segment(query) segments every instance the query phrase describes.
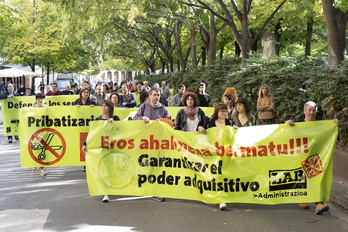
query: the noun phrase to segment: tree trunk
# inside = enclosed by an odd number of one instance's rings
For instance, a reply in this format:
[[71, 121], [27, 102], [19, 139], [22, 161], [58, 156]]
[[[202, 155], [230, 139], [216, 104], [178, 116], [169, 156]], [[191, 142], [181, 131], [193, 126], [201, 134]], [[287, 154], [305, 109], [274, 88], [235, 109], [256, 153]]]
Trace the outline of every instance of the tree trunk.
[[46, 76], [47, 80], [46, 78], [47, 82], [47, 85], [51, 84], [50, 83], [49, 76], [50, 70], [49, 72], [50, 65], [48, 61], [47, 63], [47, 78]]
[[186, 61], [184, 59], [180, 38], [181, 38], [180, 33], [181, 33], [182, 23], [181, 21], [178, 21], [175, 26], [174, 33], [175, 40], [177, 45], [177, 49], [178, 63], [178, 71], [187, 69], [186, 68]]
[[311, 15], [307, 23], [306, 38], [305, 52], [305, 56], [310, 56], [311, 54], [311, 43], [313, 31], [313, 22], [314, 24], [313, 16]]
[[241, 53], [241, 50], [239, 45], [236, 41], [234, 42], [235, 46], [235, 55], [236, 57], [240, 57]]
[[156, 69], [155, 71], [155, 60], [151, 58], [148, 60], [144, 59], [142, 60], [145, 67], [145, 73], [148, 74], [155, 73]]
[[162, 73], [165, 73], [166, 61], [162, 56], [158, 53], [161, 64]]
[[197, 59], [196, 42], [196, 29], [194, 28], [190, 30], [191, 34], [190, 38], [191, 52], [191, 60], [192, 66], [195, 70], [197, 68], [198, 64]]
[[223, 59], [224, 47], [223, 45], [220, 49], [219, 58], [222, 59]]
[[282, 35], [283, 29], [282, 31], [282, 26], [283, 18], [280, 18], [277, 23], [275, 27], [274, 35], [276, 42], [275, 48], [276, 52], [276, 55], [279, 56], [280, 52], [280, 40]]
[[216, 59], [217, 41], [217, 37], [218, 31], [216, 27], [215, 21], [215, 17], [212, 13], [210, 16], [209, 22], [210, 26], [210, 38], [208, 44], [207, 51], [207, 55], [208, 65], [211, 65]]
[[35, 73], [35, 65], [36, 63], [34, 58], [31, 63], [29, 61], [28, 64], [30, 67], [33, 73], [34, 71]]
[[[258, 49], [257, 44], [258, 40], [259, 39], [255, 40], [251, 47], [251, 50], [256, 53], [257, 51], [257, 47]], [[251, 32], [251, 36], [254, 37], [254, 34], [252, 29]]]
[[338, 64], [344, 60], [345, 56], [346, 43], [345, 39], [346, 33], [347, 18], [348, 12], [343, 12], [338, 8], [334, 7], [334, 0], [322, 0], [323, 10], [326, 27], [328, 42], [328, 63], [330, 66]]
[[167, 54], [167, 72], [169, 73], [173, 73], [174, 71], [173, 62], [173, 58], [171, 53], [169, 54]]
[[207, 55], [206, 48], [207, 47], [202, 46], [201, 48], [202, 52], [201, 50], [201, 55], [202, 65], [205, 66], [206, 64], [206, 55], [207, 57], [206, 53]]

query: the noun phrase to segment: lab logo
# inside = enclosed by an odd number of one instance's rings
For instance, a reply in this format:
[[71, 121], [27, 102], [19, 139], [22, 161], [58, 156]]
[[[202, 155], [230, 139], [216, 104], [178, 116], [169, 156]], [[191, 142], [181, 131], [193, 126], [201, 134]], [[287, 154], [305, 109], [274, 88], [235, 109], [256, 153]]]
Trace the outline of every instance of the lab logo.
[[294, 189], [303, 189], [307, 188], [307, 179], [304, 171], [301, 167], [296, 169], [280, 170], [270, 170], [269, 173], [269, 191], [287, 190]]

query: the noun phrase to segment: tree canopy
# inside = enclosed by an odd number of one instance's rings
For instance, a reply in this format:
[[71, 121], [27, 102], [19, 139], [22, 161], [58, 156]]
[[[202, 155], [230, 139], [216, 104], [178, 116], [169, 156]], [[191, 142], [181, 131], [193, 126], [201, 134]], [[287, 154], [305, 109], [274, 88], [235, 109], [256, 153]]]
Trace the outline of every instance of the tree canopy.
[[[329, 63], [333, 65], [342, 61], [345, 56], [346, 41], [345, 34], [348, 4], [344, 1], [324, 0], [311, 0], [307, 1], [295, 0], [260, 0], [256, 1], [244, 0], [199, 0], [195, 1], [189, 0], [176, 1], [166, 0], [87, 0], [72, 0], [68, 1], [48, 0], [13, 0], [7, 1], [1, 0], [0, 4], [1, 40], [1, 54], [9, 62], [30, 65], [33, 69], [37, 63], [57, 70], [78, 71], [102, 65], [112, 65], [114, 69], [141, 71], [152, 73], [158, 70], [169, 72], [194, 69], [201, 65], [212, 64], [218, 59], [225, 57], [241, 56], [244, 64], [251, 57], [261, 57], [262, 48], [260, 39], [265, 31], [265, 26], [270, 25], [277, 41], [277, 56], [312, 55], [328, 56]], [[338, 27], [333, 24], [337, 19], [341, 20]]]

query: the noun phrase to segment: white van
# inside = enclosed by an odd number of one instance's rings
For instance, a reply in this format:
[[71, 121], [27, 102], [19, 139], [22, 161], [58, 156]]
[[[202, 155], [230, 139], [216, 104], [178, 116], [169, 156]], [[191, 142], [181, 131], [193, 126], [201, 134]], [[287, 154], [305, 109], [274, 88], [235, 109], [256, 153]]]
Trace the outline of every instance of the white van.
[[58, 73], [57, 78], [55, 82], [56, 82], [58, 86], [58, 90], [61, 91], [65, 90], [65, 86], [68, 84], [69, 84], [71, 88], [74, 83], [74, 75], [73, 73], [65, 72], [60, 72], [62, 73]]

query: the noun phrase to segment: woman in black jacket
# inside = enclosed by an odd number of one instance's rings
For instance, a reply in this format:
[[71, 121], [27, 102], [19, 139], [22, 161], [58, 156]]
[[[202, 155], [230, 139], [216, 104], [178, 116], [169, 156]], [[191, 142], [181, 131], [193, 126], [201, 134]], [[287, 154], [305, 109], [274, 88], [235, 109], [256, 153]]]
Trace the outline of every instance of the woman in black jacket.
[[182, 103], [184, 107], [183, 109], [179, 110], [177, 115], [176, 118], [174, 129], [178, 130], [189, 131], [200, 131], [201, 133], [205, 133], [205, 132], [207, 121], [205, 114], [203, 110], [197, 107], [198, 105], [199, 107], [199, 102], [198, 98], [196, 94], [191, 92], [189, 92], [184, 94], [182, 98]]
[[73, 105], [82, 106], [88, 105], [89, 106], [93, 106], [97, 105], [95, 101], [91, 99], [90, 98], [90, 91], [89, 87], [83, 87], [80, 91], [79, 95], [81, 96], [73, 102]]

